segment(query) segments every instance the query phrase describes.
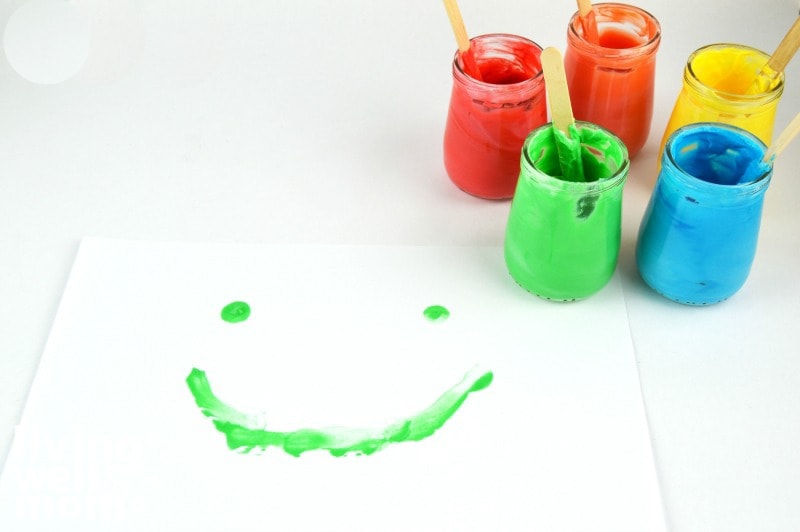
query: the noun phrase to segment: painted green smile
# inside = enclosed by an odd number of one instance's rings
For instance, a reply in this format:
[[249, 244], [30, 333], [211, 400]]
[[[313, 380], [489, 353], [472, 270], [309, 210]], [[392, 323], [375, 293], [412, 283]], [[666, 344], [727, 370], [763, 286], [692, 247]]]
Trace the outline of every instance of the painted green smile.
[[[277, 447], [296, 457], [307, 451], [325, 450], [334, 456], [343, 456], [350, 453], [369, 455], [393, 443], [422, 440], [434, 434], [460, 407], [470, 394], [488, 387], [494, 378], [491, 372], [474, 369], [467, 373], [460, 381], [445, 392], [425, 410], [379, 429], [334, 427], [319, 429], [304, 428], [289, 432], [266, 431], [258, 416], [245, 414], [224, 403], [214, 394], [204, 371], [194, 367], [186, 379], [189, 389], [202, 413], [211, 419], [217, 430], [225, 434], [229, 449], [245, 453], [254, 449], [265, 450], [269, 447]], [[250, 305], [241, 301], [235, 301], [225, 306], [219, 315], [225, 322], [238, 323], [247, 320], [250, 315]], [[449, 318], [449, 312], [444, 306], [434, 305], [426, 308], [422, 314], [430, 321], [440, 322]]]
[[470, 394], [488, 387], [493, 379], [493, 374], [475, 369], [466, 374], [462, 380], [443, 394], [425, 410], [395, 422], [381, 429], [335, 427], [319, 429], [305, 428], [289, 432], [270, 431], [252, 426], [256, 417], [242, 413], [224, 403], [215, 396], [204, 371], [194, 368], [185, 380], [197, 405], [205, 416], [211, 418], [217, 430], [225, 434], [229, 449], [247, 453], [254, 449], [264, 450], [270, 447], [278, 447], [294, 457], [311, 450], [325, 450], [334, 456], [343, 456], [350, 453], [369, 455], [390, 444], [411, 441], [419, 441], [433, 435], [455, 413]]

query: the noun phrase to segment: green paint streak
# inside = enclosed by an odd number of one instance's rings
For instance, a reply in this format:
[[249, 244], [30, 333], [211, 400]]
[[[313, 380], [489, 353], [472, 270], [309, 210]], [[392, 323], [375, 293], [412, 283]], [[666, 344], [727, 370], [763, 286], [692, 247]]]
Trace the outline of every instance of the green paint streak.
[[221, 312], [221, 318], [225, 321], [231, 323], [236, 323], [244, 321], [249, 318], [251, 311], [250, 307], [246, 302], [236, 301], [225, 306]]
[[466, 374], [462, 380], [443, 394], [430, 406], [417, 414], [393, 423], [382, 429], [334, 427], [318, 429], [304, 428], [289, 432], [268, 431], [255, 425], [257, 416], [243, 414], [219, 400], [212, 391], [204, 371], [194, 368], [187, 377], [186, 381], [197, 405], [205, 416], [210, 417], [216, 428], [225, 435], [230, 449], [245, 453], [255, 449], [264, 450], [269, 447], [280, 447], [287, 453], [296, 457], [307, 451], [324, 450], [337, 457], [352, 453], [370, 455], [389, 444], [422, 440], [434, 434], [461, 406], [469, 394], [487, 388], [493, 380], [493, 374], [475, 369]]
[[451, 315], [448, 309], [442, 306], [438, 305], [433, 305], [426, 308], [423, 313], [426, 318], [432, 321], [444, 321]]
[[568, 125], [569, 135], [554, 127], [552, 129], [554, 143], [557, 149], [556, 152], [558, 156], [559, 168], [559, 173], [562, 178], [567, 181], [571, 181], [580, 182], [588, 180], [584, 174], [583, 164], [581, 155], [581, 138], [580, 133], [574, 124]]
[[[567, 182], [592, 182], [605, 180], [615, 175], [627, 158], [627, 152], [622, 143], [604, 130], [594, 127], [570, 125], [570, 138], [562, 132], [550, 126], [540, 128], [526, 140], [526, 144], [523, 148], [527, 151], [527, 160], [540, 172]], [[564, 162], [563, 157], [568, 154], [572, 157]], [[564, 150], [559, 149], [563, 146]]]

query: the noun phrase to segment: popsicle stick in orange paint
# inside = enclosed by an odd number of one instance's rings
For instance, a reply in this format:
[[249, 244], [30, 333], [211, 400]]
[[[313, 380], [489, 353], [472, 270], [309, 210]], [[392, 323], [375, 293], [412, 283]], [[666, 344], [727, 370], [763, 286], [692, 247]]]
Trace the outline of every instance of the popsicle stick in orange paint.
[[591, 0], [577, 0], [579, 16], [584, 35], [584, 39], [589, 42], [597, 44], [599, 43], [599, 36], [595, 16], [592, 7]]

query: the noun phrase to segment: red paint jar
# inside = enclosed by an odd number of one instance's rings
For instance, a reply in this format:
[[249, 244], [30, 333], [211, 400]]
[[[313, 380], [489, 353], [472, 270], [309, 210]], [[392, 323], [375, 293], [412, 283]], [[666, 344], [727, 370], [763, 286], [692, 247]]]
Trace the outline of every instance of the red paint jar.
[[548, 121], [543, 76], [540, 59], [541, 47], [528, 39], [510, 34], [488, 34], [471, 39], [471, 49], [483, 79], [478, 80], [465, 73], [460, 54], [456, 53], [452, 66], [453, 85], [444, 137], [444, 164], [449, 177], [459, 188], [472, 195], [488, 199], [506, 199], [513, 196], [520, 170], [520, 156], [523, 143], [528, 133]]

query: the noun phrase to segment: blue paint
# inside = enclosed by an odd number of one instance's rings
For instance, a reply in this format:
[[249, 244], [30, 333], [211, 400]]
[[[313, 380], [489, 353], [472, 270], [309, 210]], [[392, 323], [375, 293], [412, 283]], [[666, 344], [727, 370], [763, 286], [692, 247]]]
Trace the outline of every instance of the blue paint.
[[715, 303], [728, 298], [738, 291], [746, 281], [755, 255], [764, 197], [772, 176], [772, 166], [761, 162], [767, 147], [756, 137], [736, 127], [720, 124], [694, 124], [680, 129], [671, 136], [664, 151], [661, 170], [640, 227], [636, 253], [637, 264], [642, 277], [649, 286], [669, 299], [687, 304], [700, 305]]

